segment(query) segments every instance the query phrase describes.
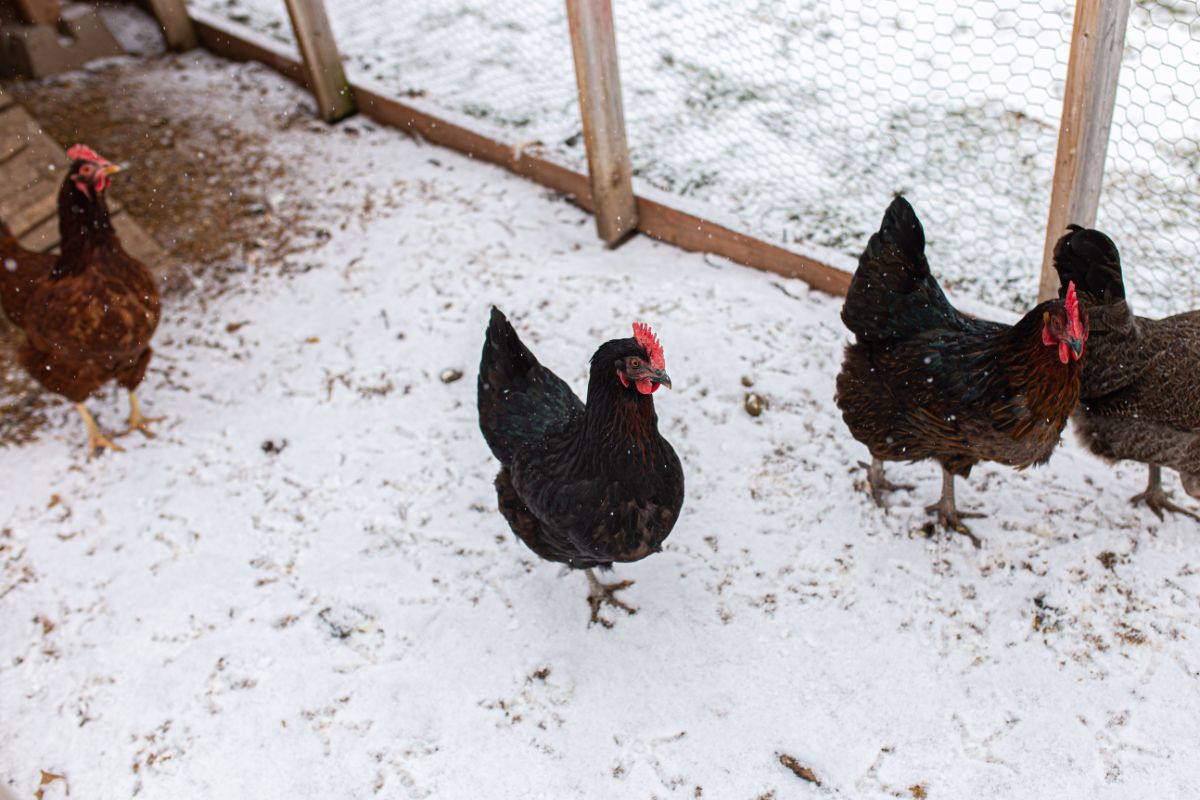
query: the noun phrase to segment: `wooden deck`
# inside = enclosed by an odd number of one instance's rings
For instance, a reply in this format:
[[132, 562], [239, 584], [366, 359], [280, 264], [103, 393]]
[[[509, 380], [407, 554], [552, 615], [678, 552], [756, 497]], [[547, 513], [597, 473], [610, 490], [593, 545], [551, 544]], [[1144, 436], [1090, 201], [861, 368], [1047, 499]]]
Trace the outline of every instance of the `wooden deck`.
[[[63, 146], [40, 131], [40, 127], [27, 111], [0, 88], [0, 187], [0, 217], [27, 248], [43, 252], [56, 250], [59, 243], [57, 212], [57, 197], [64, 169], [69, 165]], [[144, 262], [161, 275], [168, 260], [166, 252], [123, 209], [117, 196], [111, 196], [110, 201], [114, 225], [127, 251]]]

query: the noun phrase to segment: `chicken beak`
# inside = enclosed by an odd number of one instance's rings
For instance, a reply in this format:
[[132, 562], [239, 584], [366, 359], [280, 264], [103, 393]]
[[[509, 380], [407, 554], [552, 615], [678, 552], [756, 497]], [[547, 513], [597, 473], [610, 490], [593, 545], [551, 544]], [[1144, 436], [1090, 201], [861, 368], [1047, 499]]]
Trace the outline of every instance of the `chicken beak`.
[[1076, 338], [1070, 338], [1067, 343], [1073, 354], [1076, 360], [1078, 360], [1082, 357], [1083, 347], [1084, 343], [1082, 339]]
[[664, 370], [655, 370], [651, 378], [652, 381], [656, 383], [664, 386], [670, 390], [672, 387], [671, 379]]
[[98, 175], [107, 177], [122, 171], [123, 169], [120, 165], [109, 163], [100, 168]]

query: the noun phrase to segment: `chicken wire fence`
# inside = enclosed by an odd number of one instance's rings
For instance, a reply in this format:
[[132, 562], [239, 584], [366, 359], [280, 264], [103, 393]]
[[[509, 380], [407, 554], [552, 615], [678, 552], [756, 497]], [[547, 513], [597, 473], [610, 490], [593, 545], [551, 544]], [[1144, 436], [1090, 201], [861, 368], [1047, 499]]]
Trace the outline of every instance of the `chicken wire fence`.
[[[930, 261], [945, 285], [970, 296], [1016, 310], [1029, 307], [1037, 292], [1075, 4], [1062, 0], [758, 0], [613, 0], [630, 156], [636, 180], [675, 195], [698, 214], [772, 242], [820, 244], [856, 257], [894, 192], [905, 191], [926, 224]], [[328, 15], [352, 79], [371, 79], [400, 96], [417, 96], [501, 131], [510, 142], [539, 144], [556, 159], [581, 170], [586, 165], [564, 0], [377, 0], [326, 0]], [[1195, 0], [1135, 0], [1128, 29], [1098, 222], [1113, 235], [1124, 254], [1131, 293], [1140, 310], [1164, 313], [1200, 304], [1200, 136], [1200, 11]], [[292, 42], [283, 0], [192, 0], [191, 4]]]

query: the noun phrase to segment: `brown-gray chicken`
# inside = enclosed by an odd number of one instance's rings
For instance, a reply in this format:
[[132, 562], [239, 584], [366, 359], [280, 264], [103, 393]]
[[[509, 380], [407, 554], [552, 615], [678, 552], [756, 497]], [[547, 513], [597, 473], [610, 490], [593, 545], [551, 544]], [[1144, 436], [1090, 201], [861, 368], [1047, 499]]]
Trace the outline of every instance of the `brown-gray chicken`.
[[1053, 257], [1062, 285], [1074, 282], [1082, 305], [1091, 320], [1090, 352], [1083, 371], [1080, 405], [1072, 418], [1078, 437], [1092, 452], [1108, 460], [1134, 460], [1149, 465], [1149, 481], [1145, 490], [1131, 499], [1135, 505], [1143, 502], [1161, 518], [1164, 510], [1200, 517], [1174, 504], [1160, 482], [1162, 467], [1178, 470], [1186, 493], [1200, 498], [1200, 311], [1193, 311], [1157, 320], [1133, 315], [1126, 298], [1119, 252], [1111, 239], [1099, 231], [1073, 226], [1057, 243]]

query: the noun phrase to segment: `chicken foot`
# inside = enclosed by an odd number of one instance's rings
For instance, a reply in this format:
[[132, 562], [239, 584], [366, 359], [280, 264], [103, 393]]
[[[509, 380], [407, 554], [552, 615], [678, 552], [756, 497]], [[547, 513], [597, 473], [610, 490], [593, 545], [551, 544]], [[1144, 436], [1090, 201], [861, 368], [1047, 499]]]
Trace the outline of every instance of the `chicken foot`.
[[981, 547], [981, 540], [961, 521], [965, 518], [982, 518], [987, 515], [975, 512], [961, 512], [956, 508], [954, 476], [943, 467], [943, 489], [940, 501], [925, 508], [926, 512], [937, 512], [937, 521], [942, 527], [968, 537], [977, 549]]
[[127, 435], [135, 430], [139, 431], [148, 438], [155, 438], [155, 433], [150, 429], [149, 425], [163, 420], [167, 417], [145, 417], [142, 412], [136, 394], [133, 390], [128, 390], [130, 405], [130, 412], [128, 420], [128, 427], [116, 436]]
[[902, 490], [914, 490], [914, 486], [910, 484], [896, 484], [887, 479], [884, 470], [883, 461], [874, 457], [869, 465], [864, 462], [858, 462], [860, 467], [866, 468], [869, 488], [872, 498], [878, 507], [885, 508], [884, 497], [886, 493]]
[[586, 568], [585, 572], [588, 580], [589, 588], [588, 600], [591, 610], [591, 623], [599, 623], [608, 628], [612, 628], [614, 623], [612, 621], [599, 616], [601, 605], [606, 604], [623, 610], [630, 615], [636, 614], [637, 609], [623, 602], [615, 596], [616, 592], [632, 586], [634, 582], [630, 580], [609, 584], [602, 583], [596, 576], [592, 568]]
[[1130, 502], [1135, 506], [1144, 502], [1162, 521], [1164, 517], [1163, 510], [1183, 514], [1199, 521], [1200, 517], [1195, 513], [1179, 506], [1170, 500], [1171, 493], [1163, 489], [1161, 481], [1161, 466], [1155, 465], [1149, 465], [1149, 478], [1146, 490], [1131, 498]]
[[124, 452], [123, 448], [113, 442], [103, 434], [100, 428], [83, 403], [76, 403], [76, 407], [87, 427], [89, 440], [88, 456], [89, 460], [101, 450], [107, 448], [116, 452]]

